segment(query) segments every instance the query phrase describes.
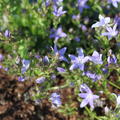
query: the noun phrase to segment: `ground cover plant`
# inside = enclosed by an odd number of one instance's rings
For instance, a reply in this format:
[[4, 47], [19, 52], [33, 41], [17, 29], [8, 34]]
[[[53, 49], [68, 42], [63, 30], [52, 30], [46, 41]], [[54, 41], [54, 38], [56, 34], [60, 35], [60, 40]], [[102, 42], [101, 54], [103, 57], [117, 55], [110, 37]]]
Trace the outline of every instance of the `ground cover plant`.
[[120, 120], [120, 33], [120, 0], [13, 0], [15, 1], [7, 0], [1, 0], [0, 3], [0, 120], [83, 120]]

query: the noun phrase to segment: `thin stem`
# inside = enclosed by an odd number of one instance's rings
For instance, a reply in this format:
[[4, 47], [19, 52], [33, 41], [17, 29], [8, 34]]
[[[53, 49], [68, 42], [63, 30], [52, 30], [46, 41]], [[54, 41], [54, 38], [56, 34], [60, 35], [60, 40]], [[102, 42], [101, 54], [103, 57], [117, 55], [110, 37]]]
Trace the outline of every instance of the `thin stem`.
[[66, 84], [62, 86], [58, 86], [47, 89], [48, 90], [53, 90], [62, 89], [68, 87], [68, 84]]
[[120, 89], [120, 87], [113, 83], [114, 82], [109, 81], [109, 84], [117, 88], [118, 89]]
[[[88, 112], [89, 116], [91, 116], [91, 112], [88, 107], [85, 107], [86, 111]], [[99, 117], [95, 116], [93, 117], [96, 118], [98, 120], [100, 120]]]

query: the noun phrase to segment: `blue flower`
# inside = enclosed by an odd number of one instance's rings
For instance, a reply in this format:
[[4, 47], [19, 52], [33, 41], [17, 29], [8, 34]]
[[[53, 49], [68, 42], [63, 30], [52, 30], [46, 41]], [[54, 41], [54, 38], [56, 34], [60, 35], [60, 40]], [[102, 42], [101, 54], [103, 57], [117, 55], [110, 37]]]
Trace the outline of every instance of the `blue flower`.
[[76, 15], [72, 15], [72, 19], [75, 20], [79, 20], [80, 18], [80, 14]]
[[30, 65], [30, 60], [26, 60], [24, 58], [22, 61], [22, 65], [21, 72], [24, 73], [26, 72]]
[[67, 48], [65, 47], [59, 50], [57, 49], [57, 45], [55, 43], [54, 47], [53, 51], [54, 50], [55, 57], [56, 55], [60, 61], [63, 61], [68, 62], [68, 60], [67, 60], [65, 56], [64, 58], [65, 51], [66, 53]]
[[58, 7], [57, 6], [53, 6], [54, 9], [53, 14], [58, 17], [61, 16], [67, 12], [68, 11], [63, 11], [63, 7], [62, 6]]
[[39, 77], [41, 78], [37, 78], [36, 81], [35, 79], [36, 83], [40, 84], [44, 82], [46, 78], [44, 77]]
[[80, 12], [82, 13], [84, 8], [89, 8], [88, 4], [87, 6], [86, 4], [88, 0], [78, 0], [78, 7]]
[[120, 30], [120, 17], [118, 16], [116, 16], [114, 20], [115, 24], [117, 24], [118, 30]]
[[50, 99], [52, 102], [52, 107], [60, 107], [62, 103], [61, 102], [60, 95], [56, 93], [52, 93], [50, 97]]
[[50, 38], [55, 38], [55, 42], [56, 41], [60, 38], [65, 37], [68, 35], [62, 31], [62, 27], [60, 27], [56, 30], [52, 29], [51, 31]]
[[78, 49], [77, 50], [78, 56], [77, 57], [73, 55], [69, 55], [69, 56], [71, 60], [72, 66], [71, 64], [70, 70], [76, 69], [80, 68], [79, 69], [83, 71], [84, 69], [84, 65], [89, 59], [89, 57], [88, 56], [84, 57], [83, 50], [82, 48]]
[[6, 71], [10, 70], [8, 68], [4, 68], [5, 72]]
[[117, 62], [117, 60], [114, 54], [112, 56], [108, 56], [107, 60], [108, 64], [116, 64]]
[[106, 68], [102, 68], [103, 73], [106, 74], [108, 73], [108, 69]]
[[112, 39], [110, 38], [115, 37], [118, 33], [118, 31], [116, 31], [117, 25], [116, 23], [113, 27], [114, 28], [108, 27], [106, 27], [106, 30], [109, 31], [101, 34], [103, 36], [108, 36], [108, 39]]
[[0, 69], [4, 68], [2, 67], [4, 66], [0, 65]]
[[80, 24], [82, 25], [80, 26], [83, 32], [84, 30], [84, 32], [87, 31], [87, 28], [84, 24]]
[[99, 19], [100, 21], [95, 23], [95, 24], [92, 25], [92, 28], [104, 26], [102, 27], [106, 26], [104, 27], [108, 26], [108, 23], [110, 23], [110, 17], [105, 17], [105, 18], [101, 15], [99, 15]]
[[6, 30], [4, 33], [5, 38], [6, 37], [10, 37], [10, 35], [11, 35], [9, 30]]
[[109, 50], [109, 55], [107, 59], [108, 64], [116, 64], [117, 63], [117, 59], [115, 55], [113, 53], [112, 55], [112, 50]]
[[[88, 103], [93, 110], [94, 108], [94, 100], [99, 98], [99, 96], [93, 94], [89, 87], [85, 84], [82, 84], [80, 87], [80, 91], [83, 92], [78, 95], [82, 98], [83, 98], [83, 100], [80, 105], [81, 108], [85, 107]], [[86, 93], [83, 93], [84, 92]]]
[[4, 57], [1, 53], [0, 56], [0, 63], [4, 58]]
[[18, 81], [23, 82], [25, 81], [25, 78], [23, 76], [19, 76], [18, 79]]
[[53, 80], [57, 79], [56, 78], [56, 75], [54, 74], [52, 74], [50, 78]]
[[96, 64], [103, 64], [102, 58], [102, 54], [100, 54], [96, 51], [95, 50], [90, 58], [89, 56], [89, 60]]
[[80, 42], [80, 38], [79, 37], [75, 37], [74, 40], [78, 42]]
[[108, 0], [109, 3], [112, 3], [113, 6], [117, 8], [118, 8], [118, 4], [120, 1], [120, 0]]
[[103, 77], [100, 75], [98, 75], [94, 73], [92, 73], [89, 71], [85, 72], [84, 71], [84, 75], [85, 75], [93, 80], [94, 82], [101, 79]]
[[35, 57], [36, 59], [40, 59], [40, 55], [37, 55], [36, 53]]
[[49, 59], [48, 56], [45, 56], [42, 60], [44, 64], [48, 64], [49, 63]]
[[46, 0], [45, 3], [45, 4], [47, 8], [50, 4], [50, 0]]

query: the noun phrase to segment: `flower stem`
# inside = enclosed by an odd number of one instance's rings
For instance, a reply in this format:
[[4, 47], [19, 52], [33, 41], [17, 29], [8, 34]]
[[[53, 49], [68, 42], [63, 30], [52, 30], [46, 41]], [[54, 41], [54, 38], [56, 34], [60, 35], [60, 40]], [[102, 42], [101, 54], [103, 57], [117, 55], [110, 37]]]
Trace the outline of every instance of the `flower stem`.
[[53, 90], [62, 89], [68, 87], [68, 84], [65, 84], [65, 85], [53, 87], [46, 90]]
[[120, 87], [113, 83], [114, 82], [109, 81], [109, 84], [117, 88], [118, 89], [120, 89]]
[[[91, 116], [91, 112], [88, 107], [85, 107], [86, 111], [88, 112], [89, 116]], [[100, 120], [99, 117], [98, 118], [95, 114], [94, 117], [94, 118], [98, 120]]]

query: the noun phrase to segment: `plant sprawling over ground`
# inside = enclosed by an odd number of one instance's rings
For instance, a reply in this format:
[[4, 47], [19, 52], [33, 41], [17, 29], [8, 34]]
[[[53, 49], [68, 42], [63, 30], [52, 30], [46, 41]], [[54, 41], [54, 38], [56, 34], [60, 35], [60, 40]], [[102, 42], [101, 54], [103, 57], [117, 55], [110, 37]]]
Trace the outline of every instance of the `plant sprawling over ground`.
[[29, 90], [29, 95], [26, 91], [25, 100], [27, 101], [32, 100], [35, 104], [39, 104], [46, 99], [48, 103], [51, 103], [51, 109], [56, 110], [60, 115], [66, 116], [66, 120], [71, 116], [77, 116], [71, 119], [79, 120], [81, 119], [90, 120], [120, 120], [120, 33], [120, 0], [12, 0], [1, 0], [0, 3], [0, 68], [7, 72], [7, 74], [17, 76], [18, 83], [25, 83], [26, 81], [34, 85]]

